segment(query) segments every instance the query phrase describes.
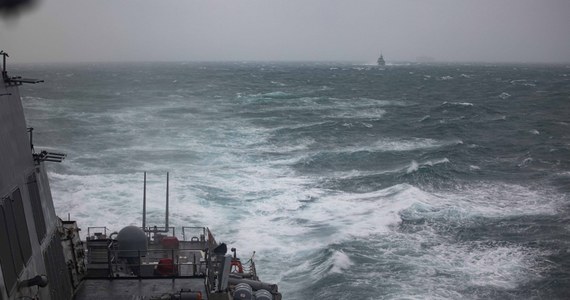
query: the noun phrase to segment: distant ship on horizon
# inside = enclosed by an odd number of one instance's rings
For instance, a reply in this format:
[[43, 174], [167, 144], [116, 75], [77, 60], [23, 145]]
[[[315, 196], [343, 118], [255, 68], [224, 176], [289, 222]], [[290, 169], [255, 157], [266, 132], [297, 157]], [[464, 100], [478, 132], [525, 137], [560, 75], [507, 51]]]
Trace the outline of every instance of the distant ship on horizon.
[[386, 64], [382, 54], [382, 52], [380, 56], [377, 60], [377, 65], [380, 66], [385, 66], [385, 64]]

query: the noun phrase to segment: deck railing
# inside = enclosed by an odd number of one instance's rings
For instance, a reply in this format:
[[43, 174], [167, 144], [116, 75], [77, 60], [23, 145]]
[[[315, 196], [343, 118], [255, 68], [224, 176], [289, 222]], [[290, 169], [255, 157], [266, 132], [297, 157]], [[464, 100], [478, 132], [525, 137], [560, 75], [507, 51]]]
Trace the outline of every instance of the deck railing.
[[208, 227], [199, 227], [185, 226], [177, 233], [182, 234], [180, 242], [175, 242], [176, 247], [171, 244], [172, 240], [164, 244], [163, 238], [176, 236], [176, 231], [174, 227], [165, 228], [155, 227], [146, 228], [145, 233], [147, 237], [148, 246], [147, 250], [119, 250], [116, 232], [111, 232], [105, 227], [88, 227], [87, 252], [88, 268], [108, 270], [93, 276], [107, 276], [111, 278], [132, 277], [138, 278], [185, 277], [208, 277], [208, 281], [213, 281], [218, 265], [216, 258], [212, 256], [214, 250], [218, 245]]
[[149, 249], [145, 251], [119, 250], [108, 247], [108, 260], [109, 274], [111, 278], [124, 277], [138, 277], [142, 278], [157, 277], [204, 277], [207, 271], [207, 262], [202, 256], [199, 251], [180, 249]]

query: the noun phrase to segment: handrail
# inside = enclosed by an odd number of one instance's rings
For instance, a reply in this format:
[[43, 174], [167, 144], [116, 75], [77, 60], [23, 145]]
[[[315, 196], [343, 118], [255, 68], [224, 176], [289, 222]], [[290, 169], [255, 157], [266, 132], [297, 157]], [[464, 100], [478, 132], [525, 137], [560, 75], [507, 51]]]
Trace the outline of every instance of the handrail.
[[112, 248], [112, 241], [107, 247], [107, 252], [108, 266], [109, 276], [111, 279], [115, 276], [113, 276], [112, 264], [113, 258], [111, 255], [112, 251], [111, 246]]
[[[186, 237], [186, 232], [189, 229], [195, 230], [197, 233], [197, 231], [201, 231], [200, 235], [199, 236], [199, 241], [205, 242], [206, 227], [192, 226], [183, 226], [182, 229], [182, 240], [184, 241], [188, 241], [188, 239]], [[198, 237], [196, 236], [191, 236], [194, 237]]]
[[[154, 227], [141, 228], [145, 233], [149, 241], [153, 240], [153, 237], [158, 234], [165, 236], [168, 236], [171, 231], [172, 235], [170, 236], [176, 236], [176, 227], [172, 226], [167, 228], [158, 226], [152, 226]], [[166, 235], [163, 235], [163, 233], [166, 233]]]
[[[122, 277], [139, 277], [137, 278], [156, 277], [161, 278], [166, 276], [162, 274], [153, 273], [161, 264], [160, 260], [167, 258], [172, 259], [172, 263], [177, 269], [176, 276], [187, 277], [204, 276], [199, 270], [207, 270], [204, 272], [209, 272], [208, 261], [197, 261], [195, 253], [185, 253], [186, 249], [148, 249], [143, 251], [137, 250], [137, 256], [129, 259], [115, 259], [121, 257], [120, 253], [132, 253], [132, 250], [124, 250], [112, 249], [111, 243], [107, 248], [108, 254], [108, 262], [109, 276], [114, 278], [119, 276], [120, 273], [124, 273]], [[189, 266], [187, 270], [190, 271], [187, 275], [179, 275], [180, 266]], [[134, 271], [133, 267], [135, 267], [139, 270]], [[126, 271], [130, 269], [132, 274]], [[126, 269], [122, 267], [127, 267]]]
[[[109, 230], [108, 228], [99, 226], [100, 227], [88, 227], [87, 238], [88, 240], [92, 238], [93, 237], [97, 237], [97, 239], [101, 239], [101, 233], [103, 236], [102, 238], [107, 238], [107, 231]], [[103, 229], [103, 232], [95, 232], [93, 236], [91, 235], [91, 231], [97, 229]], [[100, 233], [99, 234], [99, 235], [96, 234]]]
[[[166, 185], [166, 197], [165, 218], [165, 226], [163, 227], [158, 227], [159, 228], [164, 228], [166, 233], [169, 227], [169, 172], [167, 172]], [[143, 208], [142, 227], [144, 231], [147, 231], [146, 216], [146, 172], [144, 172], [143, 194]], [[158, 228], [155, 225], [154, 228]]]

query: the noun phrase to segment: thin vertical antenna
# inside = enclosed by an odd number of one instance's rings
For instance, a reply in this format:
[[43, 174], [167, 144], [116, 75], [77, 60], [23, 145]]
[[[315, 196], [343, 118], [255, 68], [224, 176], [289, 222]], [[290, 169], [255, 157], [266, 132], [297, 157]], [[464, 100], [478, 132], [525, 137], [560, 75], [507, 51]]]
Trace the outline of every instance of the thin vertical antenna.
[[166, 191], [166, 207], [165, 226], [165, 231], [168, 232], [169, 228], [169, 206], [169, 172], [167, 172]]
[[6, 73], [6, 57], [9, 57], [8, 53], [7, 53], [2, 50], [1, 52], [0, 50], [0, 55], [4, 56], [3, 57], [3, 63], [2, 70], [3, 74]]
[[36, 153], [34, 152], [33, 139], [33, 130], [34, 128], [29, 126], [28, 131], [30, 134], [29, 136], [30, 144], [32, 152], [32, 153]]
[[9, 57], [8, 53], [7, 53], [2, 50], [1, 52], [0, 50], [0, 55], [4, 56], [3, 57], [2, 74], [3, 79], [6, 80], [8, 78], [6, 68], [6, 57]]
[[142, 224], [143, 230], [146, 230], [146, 172], [144, 172], [144, 176], [143, 193], [143, 209]]

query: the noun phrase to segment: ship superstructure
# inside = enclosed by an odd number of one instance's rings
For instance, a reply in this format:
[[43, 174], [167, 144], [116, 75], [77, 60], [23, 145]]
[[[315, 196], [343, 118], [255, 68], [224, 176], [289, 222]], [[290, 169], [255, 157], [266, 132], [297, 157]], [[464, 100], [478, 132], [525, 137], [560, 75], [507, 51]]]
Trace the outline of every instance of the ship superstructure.
[[0, 299], [41, 299], [54, 300], [77, 299], [214, 299], [237, 299], [282, 300], [277, 285], [259, 281], [253, 255], [244, 263], [238, 258], [236, 249], [228, 249], [226, 244], [217, 242], [209, 228], [185, 226], [178, 228], [168, 225], [168, 173], [167, 180], [165, 224], [146, 224], [146, 172], [143, 179], [143, 221], [141, 226], [127, 226], [115, 233], [104, 226], [87, 228], [87, 236], [84, 241], [80, 240], [78, 221], [63, 220], [56, 215], [44, 162], [61, 162], [66, 154], [33, 149], [33, 128], [27, 128], [18, 87], [25, 83], [38, 83], [43, 81], [9, 76], [6, 70], [6, 52], [0, 52], [3, 57], [0, 91]]
[[382, 52], [377, 60], [377, 65], [380, 66], [385, 66], [386, 62], [385, 61]]

